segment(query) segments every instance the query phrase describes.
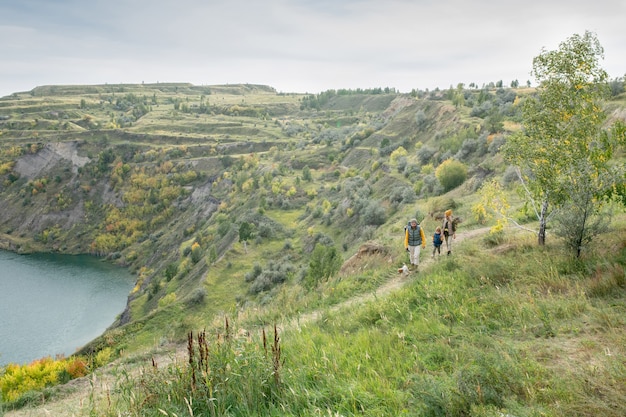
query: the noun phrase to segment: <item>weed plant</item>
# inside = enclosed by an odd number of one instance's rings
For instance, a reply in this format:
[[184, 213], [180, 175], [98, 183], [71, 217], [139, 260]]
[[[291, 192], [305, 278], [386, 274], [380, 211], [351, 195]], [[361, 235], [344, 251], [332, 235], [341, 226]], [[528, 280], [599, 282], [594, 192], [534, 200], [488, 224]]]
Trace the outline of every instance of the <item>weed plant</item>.
[[[281, 374], [283, 362], [278, 328], [274, 327], [273, 339], [269, 340], [267, 334], [262, 329], [260, 338], [244, 332], [233, 335], [227, 319], [222, 333], [217, 333], [214, 340], [209, 340], [206, 331], [188, 334], [186, 363], [175, 363], [160, 370], [154, 360], [151, 368], [144, 371], [138, 381], [128, 378], [120, 383], [118, 390], [124, 394], [116, 407], [126, 409], [130, 415], [157, 415], [178, 416], [182, 415], [211, 416], [235, 415], [240, 416], [263, 415], [278, 415], [282, 389]], [[107, 412], [114, 416], [116, 412], [110, 408]]]

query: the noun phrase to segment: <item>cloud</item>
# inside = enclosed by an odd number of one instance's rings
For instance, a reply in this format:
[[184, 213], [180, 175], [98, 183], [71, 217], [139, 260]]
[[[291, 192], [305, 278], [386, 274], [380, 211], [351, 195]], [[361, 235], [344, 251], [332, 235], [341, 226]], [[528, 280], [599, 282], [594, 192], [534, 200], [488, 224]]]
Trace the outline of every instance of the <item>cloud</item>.
[[571, 35], [589, 30], [596, 33], [606, 52], [603, 66], [613, 78], [626, 74], [626, 48], [625, 39], [626, 3], [619, 0], [526, 1], [512, 8], [505, 2], [490, 0], [465, 1], [457, 0], [271, 0], [260, 2], [249, 0], [178, 0], [174, 2], [103, 0], [82, 1], [74, 0], [4, 0], [0, 5], [0, 37], [11, 41], [0, 43], [0, 96], [46, 84], [86, 84], [188, 81], [197, 85], [246, 82], [272, 85], [280, 91], [313, 92], [342, 88], [394, 87], [400, 90], [445, 88], [460, 83], [482, 84], [502, 80], [507, 84], [516, 79], [523, 83], [530, 79], [532, 60], [543, 48], [554, 49]]

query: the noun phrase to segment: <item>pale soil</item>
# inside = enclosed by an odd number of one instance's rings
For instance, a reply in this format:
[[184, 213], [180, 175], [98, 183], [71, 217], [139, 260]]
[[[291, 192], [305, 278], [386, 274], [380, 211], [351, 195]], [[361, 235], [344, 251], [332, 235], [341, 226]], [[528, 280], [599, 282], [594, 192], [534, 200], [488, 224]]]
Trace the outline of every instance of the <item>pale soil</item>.
[[[126, 374], [136, 377], [142, 373], [151, 371], [154, 363], [160, 368], [174, 362], [184, 363], [187, 354], [185, 345], [170, 345], [143, 355], [143, 359], [139, 358], [127, 364], [122, 359], [96, 371], [92, 375], [71, 381], [63, 386], [59, 387], [60, 392], [37, 408], [26, 408], [5, 413], [5, 417], [54, 417], [58, 416], [81, 417], [90, 415], [92, 404], [97, 401], [97, 410], [106, 409], [111, 394], [115, 389], [115, 381], [122, 375]], [[387, 281], [373, 292], [359, 295], [344, 301], [330, 308], [332, 312], [383, 297], [399, 289], [414, 277], [419, 275], [419, 271], [411, 272], [407, 275], [397, 272], [394, 266], [392, 278]], [[285, 323], [282, 327], [298, 326], [318, 319], [323, 311], [317, 310], [300, 316], [289, 323]], [[481, 228], [462, 233], [458, 233], [453, 246], [464, 240], [484, 234], [489, 231], [489, 228]], [[420, 270], [424, 270], [436, 260], [431, 258], [431, 247], [427, 246], [421, 257]], [[443, 244], [441, 256], [446, 256]], [[0, 408], [0, 417], [2, 412]]]
[[72, 166], [72, 172], [77, 174], [78, 168], [82, 167], [91, 160], [87, 157], [82, 157], [78, 155], [77, 146], [76, 142], [59, 142], [48, 144], [40, 151], [35, 154], [25, 156], [19, 159], [16, 164], [14, 169], [22, 176], [26, 178], [31, 179], [41, 176], [41, 173], [47, 171], [57, 165], [61, 159], [65, 159], [71, 162]]

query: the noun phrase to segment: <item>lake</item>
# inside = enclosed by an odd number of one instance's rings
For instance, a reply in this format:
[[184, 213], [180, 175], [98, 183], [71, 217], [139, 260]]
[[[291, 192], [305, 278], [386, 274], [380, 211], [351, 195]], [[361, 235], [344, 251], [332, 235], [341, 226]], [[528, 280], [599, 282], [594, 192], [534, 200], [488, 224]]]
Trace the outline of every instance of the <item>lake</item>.
[[0, 250], [0, 366], [9, 363], [25, 364], [39, 358], [61, 354], [68, 356], [87, 343], [102, 334], [125, 308], [128, 295], [134, 285], [135, 278], [126, 270], [93, 257], [52, 254], [20, 255]]

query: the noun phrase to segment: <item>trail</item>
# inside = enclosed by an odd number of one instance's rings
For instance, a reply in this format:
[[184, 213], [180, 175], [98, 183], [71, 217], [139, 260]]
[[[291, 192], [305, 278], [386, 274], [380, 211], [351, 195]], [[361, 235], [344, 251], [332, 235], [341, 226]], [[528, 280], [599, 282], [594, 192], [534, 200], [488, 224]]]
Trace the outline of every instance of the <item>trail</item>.
[[[149, 353], [133, 358], [129, 365], [122, 364], [120, 359], [95, 371], [91, 375], [73, 380], [66, 384], [58, 387], [58, 392], [54, 397], [38, 407], [5, 412], [4, 417], [49, 417], [64, 416], [79, 417], [91, 415], [93, 402], [97, 401], [97, 408], [101, 410], [110, 399], [110, 394], [115, 388], [116, 382], [121, 376], [138, 377], [143, 373], [150, 372], [153, 363], [160, 368], [166, 367], [175, 361], [184, 364], [187, 352], [186, 344], [173, 344], [168, 346], [159, 348], [156, 353]], [[297, 327], [301, 325], [313, 322], [321, 317], [324, 311], [337, 311], [368, 302], [388, 295], [406, 285], [412, 278], [421, 273], [414, 271], [406, 275], [400, 273], [394, 268], [390, 273], [391, 278], [372, 292], [358, 295], [345, 300], [335, 305], [303, 314], [284, 323], [277, 323], [277, 327], [284, 329]], [[457, 232], [457, 236], [454, 240], [453, 248], [463, 241], [487, 233], [490, 228], [486, 227], [461, 233]], [[430, 257], [432, 246], [427, 245], [420, 262], [419, 271], [424, 271], [436, 261]], [[145, 359], [140, 358], [145, 355]]]
[[[303, 314], [298, 317], [294, 318], [289, 322], [288, 326], [300, 325], [314, 321], [320, 318], [323, 311], [328, 311], [335, 312], [342, 309], [346, 309], [352, 306], [361, 304], [386, 296], [402, 287], [410, 281], [412, 277], [421, 272], [413, 271], [406, 275], [400, 273], [394, 268], [392, 272], [392, 278], [387, 281], [376, 289], [375, 291], [355, 296], [348, 299], [331, 307], [326, 307], [322, 310], [317, 310]], [[464, 240], [479, 236], [489, 232], [490, 227], [486, 227], [469, 231], [462, 233], [457, 233], [456, 238], [453, 242], [453, 248], [459, 243]], [[423, 271], [438, 260], [430, 257], [432, 247], [428, 245], [421, 252], [426, 254], [425, 259], [420, 260], [419, 271]], [[445, 242], [442, 246], [442, 257], [445, 256]]]

